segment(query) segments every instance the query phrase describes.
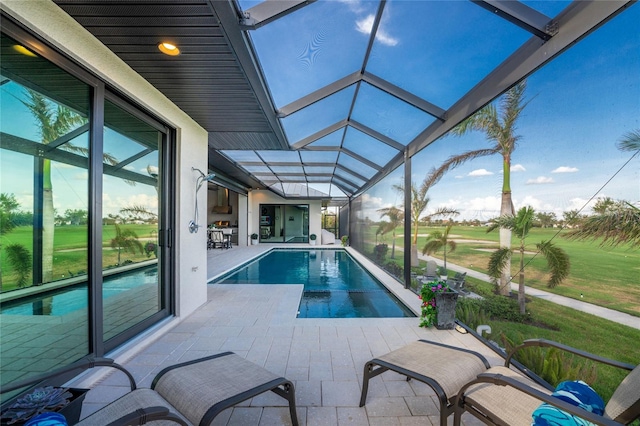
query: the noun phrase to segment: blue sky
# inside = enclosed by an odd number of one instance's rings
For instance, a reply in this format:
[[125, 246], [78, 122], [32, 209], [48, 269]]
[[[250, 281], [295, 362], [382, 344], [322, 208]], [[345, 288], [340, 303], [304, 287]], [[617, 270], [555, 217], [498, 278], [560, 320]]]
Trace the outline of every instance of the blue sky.
[[[512, 189], [516, 207], [528, 204], [539, 210], [552, 211], [561, 217], [562, 211], [580, 208], [593, 196], [605, 196], [637, 202], [640, 198], [639, 158], [633, 159], [609, 184], [600, 189], [633, 154], [619, 152], [614, 145], [625, 132], [640, 128], [640, 37], [637, 26], [640, 21], [640, 7], [636, 4], [528, 78], [527, 97], [530, 101], [519, 122], [518, 132], [522, 138], [513, 156]], [[445, 109], [531, 35], [467, 1], [390, 1], [387, 5], [367, 70]], [[377, 1], [320, 1], [250, 33], [276, 107], [281, 107], [348, 74], [360, 70]], [[450, 172], [430, 193], [432, 210], [444, 205], [460, 209], [464, 218], [488, 219], [498, 213], [502, 178], [500, 157], [495, 156], [472, 161]], [[369, 86], [363, 86], [352, 117], [405, 145], [433, 118]], [[291, 144], [343, 117], [349, 109], [353, 91], [352, 87], [341, 93], [283, 120]], [[489, 146], [482, 134], [475, 133], [459, 138], [446, 136], [413, 157], [413, 181], [420, 183], [431, 167], [455, 153]], [[14, 154], [2, 150], [1, 192], [15, 192], [25, 209], [31, 205], [31, 162], [21, 163]], [[86, 202], [86, 172], [57, 165], [54, 171], [57, 205], [82, 209]], [[30, 115], [11, 95], [12, 84], [6, 84], [1, 93], [2, 113], [2, 131], [38, 140]], [[116, 213], [120, 208], [135, 204], [157, 206], [154, 188], [112, 186], [106, 181], [105, 213]], [[367, 215], [376, 220], [376, 210], [402, 201], [389, 186], [402, 182], [401, 173], [395, 172], [367, 194]], [[373, 161], [391, 158], [395, 150], [372, 143], [365, 148], [351, 147]], [[529, 1], [525, 2], [552, 17], [566, 5], [567, 1]], [[344, 144], [371, 143], [351, 129], [354, 138]], [[128, 143], [116, 140], [114, 151], [120, 151]], [[145, 164], [132, 164], [143, 174]], [[244, 9], [256, 3], [240, 1]]]
[[[517, 132], [522, 138], [513, 156], [511, 182], [516, 208], [526, 205], [561, 216], [563, 211], [585, 207], [584, 214], [589, 212], [589, 198], [604, 196], [636, 202], [640, 201], [639, 157], [624, 165], [633, 154], [620, 152], [615, 145], [623, 134], [640, 127], [640, 38], [636, 23], [640, 21], [640, 8], [634, 5], [528, 78], [527, 98], [529, 103], [520, 119]], [[381, 25], [383, 35], [374, 44], [367, 70], [445, 109], [531, 35], [497, 18], [469, 2], [441, 1], [389, 1]], [[354, 2], [321, 2], [262, 28], [251, 34], [277, 106], [281, 106], [361, 67], [366, 38], [363, 29], [377, 6], [376, 2]], [[450, 172], [430, 193], [432, 210], [441, 205], [461, 209], [461, 218], [478, 218], [485, 220], [498, 214], [502, 181], [501, 158], [497, 156], [472, 161]], [[373, 95], [365, 102], [357, 101], [354, 116], [361, 103], [359, 121], [402, 143], [408, 142], [403, 136], [419, 117], [401, 121], [408, 116], [382, 95]], [[412, 163], [413, 181], [420, 183], [431, 167], [453, 154], [489, 146], [481, 133], [460, 137], [446, 136], [415, 156]], [[285, 127], [293, 142], [321, 128], [348, 107], [348, 98], [340, 104], [330, 98], [313, 106], [313, 114], [299, 113], [299, 124], [286, 118]], [[376, 220], [376, 209], [400, 203], [402, 199], [391, 188], [391, 184], [402, 183], [402, 170], [393, 173], [366, 195], [366, 215]], [[526, 2], [531, 6], [554, 17], [569, 2]], [[318, 52], [312, 62], [301, 64], [300, 53], [313, 44]], [[324, 103], [332, 117], [321, 115]], [[372, 145], [370, 159], [375, 159], [375, 149]], [[347, 60], [341, 60], [346, 52], [352, 53]]]

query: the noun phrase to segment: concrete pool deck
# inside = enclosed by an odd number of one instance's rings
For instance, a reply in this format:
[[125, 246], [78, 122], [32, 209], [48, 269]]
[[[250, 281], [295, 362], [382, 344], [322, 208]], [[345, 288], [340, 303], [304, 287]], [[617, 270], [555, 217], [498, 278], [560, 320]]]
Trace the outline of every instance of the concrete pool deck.
[[[364, 365], [366, 361], [419, 339], [427, 339], [481, 352], [494, 366], [503, 362], [493, 351], [469, 334], [460, 334], [456, 330], [419, 329], [417, 318], [304, 319], [295, 318], [302, 285], [208, 285], [208, 301], [193, 314], [180, 320], [170, 319], [115, 353], [108, 354], [130, 370], [141, 387], [148, 387], [156, 373], [166, 366], [219, 352], [230, 350], [292, 381], [295, 385], [298, 417], [301, 425], [438, 425], [439, 411], [434, 392], [427, 386], [415, 381], [406, 381], [402, 376], [389, 371], [371, 380], [366, 406], [358, 407]], [[215, 425], [287, 425], [291, 422], [283, 399], [271, 394], [265, 394], [223, 412], [215, 421]], [[75, 381], [74, 386], [91, 388], [84, 403], [82, 418], [128, 391], [124, 376], [104, 370], [105, 376], [88, 375]], [[275, 244], [262, 244], [255, 246], [208, 250], [208, 277], [211, 279], [279, 245]], [[419, 299], [412, 293], [403, 297], [412, 308], [419, 307]], [[466, 414], [462, 423], [468, 426], [483, 424]], [[393, 280], [397, 288], [392, 291], [411, 293], [394, 280], [383, 276], [383, 280]], [[286, 244], [287, 248], [312, 248], [307, 244]], [[367, 266], [369, 261], [356, 253], [356, 258]], [[330, 245], [325, 248], [337, 248], [341, 246]]]
[[[235, 285], [209, 285], [208, 302], [187, 318], [157, 338], [139, 344], [128, 353], [115, 354], [115, 358], [131, 371], [141, 387], [149, 387], [155, 374], [166, 366], [224, 351], [232, 351], [261, 366], [292, 381], [295, 387], [298, 418], [301, 425], [439, 425], [439, 406], [431, 388], [419, 382], [409, 381], [396, 373], [387, 372], [371, 380], [366, 406], [359, 408], [363, 369], [366, 361], [419, 339], [427, 339], [481, 352], [493, 364], [500, 364], [501, 360], [493, 351], [469, 334], [461, 334], [454, 330], [419, 329], [417, 318], [319, 319], [296, 319], [297, 306], [302, 289], [301, 285]], [[214, 425], [290, 425], [290, 420], [284, 400], [270, 393], [261, 395], [224, 412], [214, 420]], [[82, 418], [128, 391], [126, 377], [115, 371], [94, 383], [77, 382], [76, 386], [92, 388], [84, 401]], [[464, 425], [482, 425], [476, 418], [464, 416]]]

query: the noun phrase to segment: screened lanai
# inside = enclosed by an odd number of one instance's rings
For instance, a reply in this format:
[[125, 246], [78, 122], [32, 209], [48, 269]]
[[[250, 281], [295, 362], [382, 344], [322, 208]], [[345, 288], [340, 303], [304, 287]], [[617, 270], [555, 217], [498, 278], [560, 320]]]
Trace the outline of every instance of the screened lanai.
[[[308, 206], [308, 228], [299, 234], [304, 238], [322, 230], [322, 207], [337, 206], [340, 225], [335, 237], [347, 236], [351, 248], [375, 261], [375, 246], [388, 245], [389, 274], [408, 287], [411, 282], [412, 253], [425, 245], [427, 219], [442, 207], [458, 211], [456, 217], [439, 217], [466, 226], [480, 240], [489, 221], [500, 215], [506, 175], [514, 211], [526, 205], [555, 219], [543, 227], [570, 230], [572, 215], [591, 214], [599, 199], [623, 200], [638, 206], [638, 155], [618, 148], [621, 137], [640, 128], [640, 8], [635, 1], [359, 0], [302, 1], [170, 0], [42, 0], [36, 8], [21, 0], [2, 0], [2, 123], [0, 193], [14, 195], [22, 223], [2, 235], [2, 303], [55, 287], [77, 285], [87, 290], [82, 308], [72, 319], [81, 333], [59, 339], [59, 357], [51, 360], [48, 340], [34, 349], [21, 318], [3, 322], [3, 381], [89, 355], [101, 356], [167, 320], [188, 316], [207, 301], [206, 234], [187, 230], [199, 198], [203, 222], [237, 222], [244, 235], [239, 245], [250, 246], [249, 234], [261, 232], [261, 207]], [[638, 314], [638, 286], [613, 287], [633, 281], [639, 253], [621, 250], [598, 254], [597, 261], [577, 262], [575, 281], [556, 290], [570, 297]], [[487, 105], [500, 111], [510, 89], [523, 83], [522, 113], [512, 127], [517, 147], [505, 162], [483, 130], [460, 131], [460, 124]], [[27, 89], [38, 92], [54, 106], [68, 107], [82, 118], [59, 139], [45, 143], [25, 105]], [[56, 218], [52, 278], [45, 277], [41, 205], [43, 188], [39, 166], [50, 159], [57, 216], [84, 210], [83, 222]], [[149, 264], [159, 270], [141, 275], [153, 292], [123, 293], [114, 300], [101, 287], [109, 274]], [[215, 185], [236, 192], [233, 216], [206, 203], [207, 191], [194, 192], [196, 169], [215, 176]], [[122, 211], [153, 214], [129, 219], [147, 250], [128, 257], [114, 241]], [[419, 189], [430, 172], [454, 156], [473, 151], [483, 154], [453, 165], [427, 190], [425, 207], [414, 217], [412, 186]], [[452, 264], [484, 272], [489, 248], [480, 243], [464, 249]], [[29, 284], [20, 287], [16, 268], [7, 262], [6, 247], [18, 241], [34, 255], [22, 271]], [[64, 328], [48, 317], [36, 317], [44, 336]], [[119, 313], [124, 301], [149, 303], [149, 308]], [[26, 348], [7, 353], [6, 338], [16, 336]], [[169, 57], [157, 48], [163, 41], [172, 44], [180, 53]], [[605, 297], [597, 297], [584, 290], [593, 284]], [[24, 45], [33, 56], [15, 50], [15, 44]], [[77, 238], [64, 240], [73, 225]], [[619, 278], [611, 272], [624, 271], [630, 278]], [[115, 164], [106, 160], [105, 153], [115, 154]], [[71, 152], [69, 144], [85, 148]]]
[[[359, 194], [439, 138], [464, 119], [632, 5], [634, 2], [530, 1], [236, 1], [166, 2], [150, 7], [134, 2], [113, 7], [109, 1], [87, 2], [59, 0], [55, 2], [209, 130], [210, 168], [236, 179], [246, 188], [266, 188], [286, 198], [313, 197], [303, 189], [307, 187], [343, 201]], [[179, 47], [181, 55], [158, 59], [151, 56], [150, 41], [161, 36]], [[167, 66], [168, 73], [163, 75], [152, 65]], [[155, 27], [154, 16], [162, 20], [162, 30]]]

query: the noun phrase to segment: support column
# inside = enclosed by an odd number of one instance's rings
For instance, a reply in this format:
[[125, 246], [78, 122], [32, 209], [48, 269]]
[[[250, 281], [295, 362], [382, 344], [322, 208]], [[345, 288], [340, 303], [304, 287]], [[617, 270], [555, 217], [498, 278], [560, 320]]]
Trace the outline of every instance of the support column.
[[405, 149], [404, 154], [405, 159], [404, 160], [404, 278], [405, 288], [410, 288], [411, 282], [411, 212], [412, 193], [411, 188], [412, 183], [411, 176], [411, 157], [410, 157], [407, 149]]

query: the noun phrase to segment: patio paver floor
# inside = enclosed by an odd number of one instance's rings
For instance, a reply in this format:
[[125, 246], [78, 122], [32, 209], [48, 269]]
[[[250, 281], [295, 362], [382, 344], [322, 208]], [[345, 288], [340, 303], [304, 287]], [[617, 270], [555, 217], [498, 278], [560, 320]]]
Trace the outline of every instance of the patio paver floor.
[[[407, 382], [404, 377], [392, 372], [387, 372], [371, 380], [366, 406], [358, 407], [364, 362], [418, 339], [427, 339], [480, 351], [495, 365], [501, 362], [498, 356], [469, 334], [461, 334], [455, 331], [418, 328], [418, 318], [316, 319], [299, 319], [295, 317], [302, 285], [208, 285], [208, 302], [152, 343], [142, 347], [129, 359], [116, 359], [132, 372], [141, 387], [149, 387], [155, 374], [166, 366], [223, 351], [232, 351], [277, 374], [283, 375], [294, 382], [300, 425], [389, 425], [438, 424], [439, 412], [435, 396], [429, 387], [417, 381]], [[289, 425], [290, 421], [285, 400], [270, 392], [254, 398], [222, 413], [215, 420], [215, 425]], [[114, 370], [89, 386], [92, 390], [87, 394], [82, 413], [82, 418], [128, 391], [125, 377]], [[475, 418], [465, 417], [466, 425], [480, 424]]]

